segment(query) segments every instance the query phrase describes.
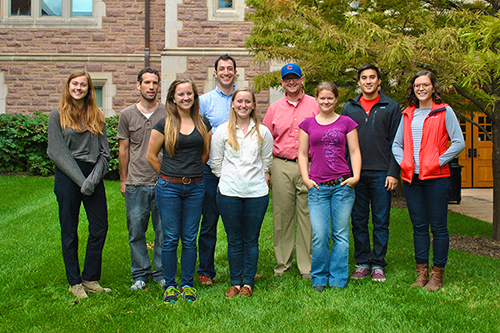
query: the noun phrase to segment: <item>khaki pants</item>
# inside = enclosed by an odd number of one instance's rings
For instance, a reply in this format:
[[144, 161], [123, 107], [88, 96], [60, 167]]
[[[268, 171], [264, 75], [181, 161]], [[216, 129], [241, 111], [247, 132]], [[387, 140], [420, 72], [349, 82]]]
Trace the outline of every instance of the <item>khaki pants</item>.
[[[308, 202], [308, 192], [306, 187], [303, 183], [297, 162], [287, 161], [274, 157], [271, 169], [272, 200], [273, 216], [273, 243], [277, 264], [274, 270], [276, 274], [281, 274], [290, 269], [293, 258], [295, 244], [296, 244], [297, 260], [298, 267], [301, 274], [310, 274], [312, 250], [312, 229], [309, 217]], [[297, 221], [297, 234], [295, 240], [295, 221]]]

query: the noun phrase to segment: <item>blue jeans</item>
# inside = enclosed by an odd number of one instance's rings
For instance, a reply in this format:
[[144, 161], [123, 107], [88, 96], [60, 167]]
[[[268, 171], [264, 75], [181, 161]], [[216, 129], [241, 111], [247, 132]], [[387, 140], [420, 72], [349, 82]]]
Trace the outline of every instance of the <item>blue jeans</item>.
[[228, 246], [228, 260], [229, 264], [231, 285], [236, 286], [249, 285], [253, 287], [259, 256], [259, 236], [264, 216], [268, 207], [269, 199], [268, 195], [262, 197], [252, 198], [245, 198], [225, 196], [218, 192], [217, 197], [217, 204], [220, 209], [227, 236]]
[[[155, 186], [137, 186], [127, 185], [125, 195], [127, 221], [127, 225], [129, 233], [129, 242], [131, 254], [131, 263], [132, 279], [135, 281], [141, 280], [145, 282], [149, 282], [149, 278], [152, 274], [154, 281], [159, 282], [163, 277], [161, 257], [162, 231], [158, 210], [155, 198]], [[155, 265], [156, 271], [153, 273], [146, 242], [146, 233], [150, 218], [152, 223], [155, 234], [153, 260]]]
[[[56, 195], [59, 206], [59, 217], [61, 229], [62, 250], [68, 283], [71, 285], [82, 283], [82, 279], [89, 281], [96, 281], [100, 279], [102, 266], [102, 253], [108, 229], [108, 223], [107, 204], [104, 184], [102, 181], [97, 185], [93, 194], [88, 196], [82, 194], [79, 186], [58, 168], [56, 166], [55, 170], [54, 191]], [[78, 254], [78, 230], [80, 207], [83, 202], [89, 224], [88, 227], [89, 234], [86, 249], [84, 267], [82, 274], [80, 274], [80, 270]], [[91, 172], [94, 166], [90, 163], [78, 161], [77, 162], [82, 172], [87, 177]]]
[[198, 242], [199, 248], [199, 266], [197, 271], [201, 275], [207, 275], [213, 279], [216, 275], [214, 263], [214, 255], [217, 238], [217, 223], [219, 219], [219, 211], [216, 200], [217, 190], [219, 179], [211, 171], [210, 167], [207, 163], [204, 167], [205, 196], [203, 204], [203, 217], [201, 223], [199, 238]]
[[193, 286], [194, 273], [196, 264], [197, 254], [196, 238], [197, 238], [205, 190], [203, 180], [186, 185], [168, 182], [159, 177], [156, 189], [156, 199], [159, 210], [163, 231], [162, 257], [163, 271], [165, 282], [165, 288], [169, 286], [177, 286], [176, 280], [177, 268], [177, 250], [180, 237], [182, 243], [181, 266], [182, 273], [181, 286]]
[[426, 180], [419, 180], [418, 175], [414, 175], [411, 184], [404, 182], [404, 188], [408, 209], [413, 226], [414, 232], [413, 236], [414, 240], [415, 258], [417, 264], [428, 264], [429, 260], [430, 237], [429, 232], [429, 224], [431, 229], [433, 237], [433, 261], [434, 265], [440, 268], [444, 268], [447, 262], [449, 246], [449, 237], [447, 225], [448, 203], [448, 198], [450, 182], [450, 177]]
[[[319, 185], [319, 189], [312, 187], [309, 191], [309, 196], [308, 200], [310, 217], [313, 231], [313, 248], [312, 253], [311, 276], [313, 286], [325, 286], [328, 284], [332, 287], [338, 287], [342, 288], [346, 286], [348, 275], [349, 233], [349, 224], [352, 207], [355, 199], [355, 190], [347, 185], [341, 186], [340, 185], [330, 186]], [[333, 239], [333, 244], [330, 252], [329, 245], [330, 239]]]
[[[355, 192], [356, 196], [351, 216], [352, 218], [352, 232], [355, 246], [354, 257], [358, 265], [362, 265], [367, 268], [383, 268], [388, 264], [385, 260], [389, 235], [389, 223], [392, 192], [387, 190], [385, 183], [387, 175], [387, 171], [362, 171], [360, 180], [355, 187]], [[371, 249], [368, 222], [369, 224], [370, 206], [371, 208], [373, 231], [373, 249]]]

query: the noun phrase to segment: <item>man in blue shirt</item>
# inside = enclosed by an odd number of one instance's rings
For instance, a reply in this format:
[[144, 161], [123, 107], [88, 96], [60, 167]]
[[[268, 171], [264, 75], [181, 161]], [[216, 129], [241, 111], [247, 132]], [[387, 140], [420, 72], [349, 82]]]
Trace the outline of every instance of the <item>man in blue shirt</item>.
[[[217, 235], [217, 224], [219, 217], [219, 212], [216, 202], [216, 196], [219, 179], [213, 174], [209, 165], [210, 161], [204, 167], [205, 198], [203, 208], [203, 216], [199, 236], [199, 265], [198, 270], [200, 282], [202, 285], [212, 286], [212, 280], [216, 275], [214, 264], [214, 257]], [[234, 82], [237, 73], [235, 60], [225, 53], [215, 61], [215, 69], [214, 74], [217, 79], [218, 83], [215, 89], [205, 94], [200, 97], [200, 113], [209, 120], [212, 127], [212, 133], [214, 133], [219, 125], [228, 121], [231, 104], [232, 95], [236, 89]]]

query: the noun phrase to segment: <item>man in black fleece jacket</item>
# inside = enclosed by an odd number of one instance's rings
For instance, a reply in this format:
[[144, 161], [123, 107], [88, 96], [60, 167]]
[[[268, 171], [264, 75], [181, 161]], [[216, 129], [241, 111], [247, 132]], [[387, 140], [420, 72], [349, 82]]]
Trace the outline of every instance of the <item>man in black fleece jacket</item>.
[[[363, 93], [348, 101], [343, 108], [342, 114], [350, 117], [358, 123], [359, 142], [362, 156], [362, 168], [360, 181], [355, 187], [356, 197], [352, 212], [352, 230], [355, 247], [354, 257], [357, 263], [357, 268], [351, 278], [356, 279], [363, 278], [371, 274], [373, 280], [381, 282], [386, 280], [384, 269], [387, 264], [385, 260], [389, 235], [389, 221], [392, 191], [396, 188], [399, 181], [400, 169], [393, 156], [391, 148], [401, 117], [401, 109], [398, 103], [380, 92], [381, 74], [376, 66], [368, 64], [361, 67], [357, 73], [358, 83]], [[371, 248], [368, 227], [370, 208], [372, 212], [373, 234], [373, 248]]]

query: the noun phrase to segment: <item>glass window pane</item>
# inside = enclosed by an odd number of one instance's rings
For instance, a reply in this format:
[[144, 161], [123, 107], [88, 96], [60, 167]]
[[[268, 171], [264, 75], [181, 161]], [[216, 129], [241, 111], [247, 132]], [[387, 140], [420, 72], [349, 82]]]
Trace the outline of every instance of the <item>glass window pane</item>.
[[102, 87], [95, 87], [94, 85], [94, 89], [96, 94], [96, 100], [98, 107], [102, 109], [103, 102], [102, 104], [103, 97], [103, 94]]
[[92, 17], [93, 15], [93, 0], [72, 0], [72, 16], [75, 17]]
[[41, 0], [41, 15], [44, 16], [62, 16], [62, 0]]
[[11, 0], [11, 16], [30, 16], [31, 14], [31, 0]]
[[233, 8], [233, 1], [231, 0], [219, 0], [219, 8]]

